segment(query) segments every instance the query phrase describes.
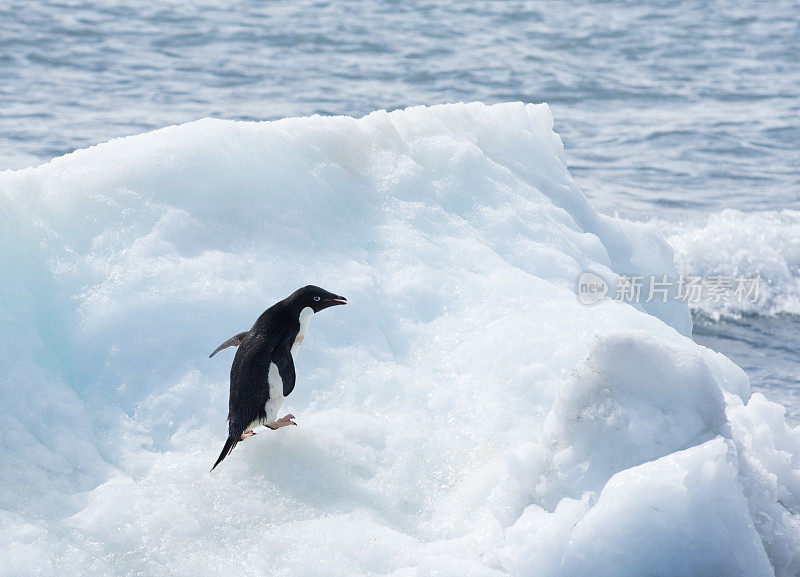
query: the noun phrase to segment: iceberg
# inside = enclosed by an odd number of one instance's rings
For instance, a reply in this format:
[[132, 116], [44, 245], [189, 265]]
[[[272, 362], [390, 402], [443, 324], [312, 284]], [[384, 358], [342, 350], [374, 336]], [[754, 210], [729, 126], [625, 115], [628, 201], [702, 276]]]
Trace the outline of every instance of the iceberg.
[[[441, 576], [694, 575], [800, 575], [800, 430], [786, 425], [782, 407], [751, 391], [746, 374], [724, 356], [692, 342], [690, 309], [676, 298], [631, 304], [608, 298], [587, 306], [576, 297], [578, 276], [587, 271], [610, 284], [625, 275], [676, 275], [673, 251], [656, 227], [597, 214], [569, 175], [563, 147], [547, 105], [468, 103], [375, 112], [361, 119], [315, 116], [257, 123], [207, 119], [96, 145], [34, 168], [0, 172], [0, 320], [0, 431], [0, 547], [3, 575], [342, 575]], [[298, 384], [284, 405], [300, 426], [249, 438], [212, 474], [208, 473], [225, 437], [230, 349], [207, 359], [218, 342], [249, 327], [262, 310], [300, 286], [313, 283], [349, 297], [340, 314], [314, 318], [297, 362]]]

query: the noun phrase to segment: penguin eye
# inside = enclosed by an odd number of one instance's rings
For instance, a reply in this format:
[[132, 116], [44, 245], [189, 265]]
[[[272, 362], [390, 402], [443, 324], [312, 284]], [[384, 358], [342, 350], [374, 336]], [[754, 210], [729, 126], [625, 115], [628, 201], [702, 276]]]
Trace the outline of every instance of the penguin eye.
[[320, 297], [319, 296], [315, 296], [314, 299], [314, 301], [320, 301]]

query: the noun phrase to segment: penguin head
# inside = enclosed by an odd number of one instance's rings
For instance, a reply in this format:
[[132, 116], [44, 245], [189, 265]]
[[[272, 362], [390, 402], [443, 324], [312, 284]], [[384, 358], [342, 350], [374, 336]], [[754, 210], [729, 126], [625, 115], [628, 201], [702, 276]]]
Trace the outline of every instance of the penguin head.
[[290, 297], [294, 302], [298, 306], [302, 309], [309, 306], [315, 313], [332, 306], [348, 304], [346, 298], [335, 294], [313, 285], [309, 285], [295, 291]]

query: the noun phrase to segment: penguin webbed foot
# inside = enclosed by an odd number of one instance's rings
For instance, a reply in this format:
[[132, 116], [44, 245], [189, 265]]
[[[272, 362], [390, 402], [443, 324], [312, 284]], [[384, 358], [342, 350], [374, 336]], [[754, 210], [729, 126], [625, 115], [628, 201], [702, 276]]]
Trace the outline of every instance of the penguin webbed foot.
[[271, 423], [264, 425], [272, 430], [276, 430], [282, 427], [293, 425], [297, 426], [297, 422], [291, 420], [295, 418], [293, 414], [289, 414]]
[[244, 440], [249, 437], [254, 436], [257, 434], [251, 430], [249, 430], [242, 433], [240, 438], [242, 439], [240, 440]]

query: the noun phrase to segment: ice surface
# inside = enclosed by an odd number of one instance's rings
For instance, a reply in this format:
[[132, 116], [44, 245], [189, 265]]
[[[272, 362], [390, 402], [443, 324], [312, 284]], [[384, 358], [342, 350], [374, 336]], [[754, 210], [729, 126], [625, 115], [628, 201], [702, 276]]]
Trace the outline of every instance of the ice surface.
[[[362, 119], [311, 117], [256, 124], [207, 119], [85, 149], [33, 169], [0, 173], [1, 344], [7, 356], [0, 373], [0, 458], [0, 574], [165, 575], [586, 575], [589, 568], [603, 575], [797, 575], [800, 570], [800, 431], [786, 427], [781, 407], [751, 393], [746, 375], [723, 356], [692, 343], [689, 308], [675, 300], [636, 307], [608, 300], [586, 307], [575, 298], [577, 277], [588, 269], [612, 281], [620, 274], [676, 274], [672, 251], [655, 228], [597, 215], [572, 181], [546, 105], [472, 103], [374, 113]], [[308, 282], [348, 296], [349, 304], [314, 317], [297, 363], [298, 385], [283, 407], [297, 416], [299, 427], [260, 434], [240, 445], [213, 474], [207, 473], [226, 437], [227, 375], [233, 350], [206, 358], [219, 343], [249, 326], [263, 309]]]

